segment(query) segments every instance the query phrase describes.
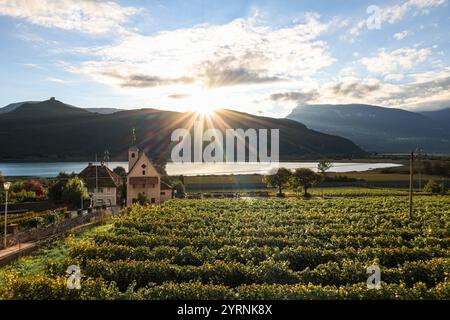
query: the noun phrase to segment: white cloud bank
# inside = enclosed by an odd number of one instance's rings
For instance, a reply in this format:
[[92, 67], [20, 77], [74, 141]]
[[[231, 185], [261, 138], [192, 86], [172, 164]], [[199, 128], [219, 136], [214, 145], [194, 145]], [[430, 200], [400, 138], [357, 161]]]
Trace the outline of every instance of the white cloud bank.
[[98, 34], [113, 31], [118, 31], [123, 30], [121, 26], [129, 17], [139, 12], [138, 9], [131, 7], [124, 7], [114, 2], [108, 1], [78, 0], [0, 0], [0, 15], [24, 19], [33, 24], [46, 27], [53, 27], [68, 30], [74, 30], [92, 34]]
[[276, 29], [262, 24], [252, 18], [235, 20], [223, 25], [201, 25], [190, 28], [162, 32], [148, 36], [136, 34], [129, 34], [114, 44], [91, 49], [87, 51], [96, 58], [71, 67], [71, 71], [87, 75], [100, 82], [120, 88], [149, 88], [173, 85], [182, 86], [195, 84], [204, 88], [215, 88], [240, 85], [265, 85], [270, 83], [294, 81], [312, 76], [335, 61], [328, 52], [326, 42], [316, 39], [328, 26], [321, 22], [318, 16], [310, 14], [304, 22], [288, 27]]
[[431, 54], [431, 48], [425, 48], [417, 49], [411, 48], [400, 48], [389, 52], [384, 49], [379, 49], [377, 55], [373, 57], [366, 57], [361, 59], [360, 62], [366, 67], [369, 72], [376, 73], [385, 74], [409, 69], [418, 64], [425, 61]]

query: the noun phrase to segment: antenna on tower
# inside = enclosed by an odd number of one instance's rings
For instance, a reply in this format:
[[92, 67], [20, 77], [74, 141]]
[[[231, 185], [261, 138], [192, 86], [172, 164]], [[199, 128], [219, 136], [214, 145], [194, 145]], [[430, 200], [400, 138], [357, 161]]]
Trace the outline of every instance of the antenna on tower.
[[103, 161], [106, 165], [107, 166], [108, 166], [109, 160], [109, 150], [105, 150], [104, 153]]

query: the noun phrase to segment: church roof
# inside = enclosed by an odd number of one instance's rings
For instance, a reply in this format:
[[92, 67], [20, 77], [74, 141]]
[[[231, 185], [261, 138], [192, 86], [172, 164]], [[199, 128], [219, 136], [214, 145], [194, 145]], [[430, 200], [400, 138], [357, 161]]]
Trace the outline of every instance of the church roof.
[[99, 188], [108, 187], [115, 187], [117, 188], [120, 184], [121, 179], [119, 175], [110, 170], [107, 166], [103, 165], [88, 165], [84, 170], [80, 172], [78, 176], [86, 183], [88, 188], [92, 189], [96, 187], [96, 183]]
[[131, 168], [130, 167], [127, 174], [129, 175], [133, 170], [136, 166], [140, 159], [144, 156], [146, 157], [152, 166], [153, 166], [153, 163], [152, 162], [148, 157], [143, 151], [139, 151], [138, 154], [137, 160], [136, 160]]

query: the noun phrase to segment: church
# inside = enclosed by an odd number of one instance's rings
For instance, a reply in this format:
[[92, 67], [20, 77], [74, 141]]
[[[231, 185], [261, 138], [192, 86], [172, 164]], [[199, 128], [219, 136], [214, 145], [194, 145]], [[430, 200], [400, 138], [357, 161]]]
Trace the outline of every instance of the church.
[[170, 186], [161, 181], [161, 177], [145, 153], [139, 150], [137, 146], [135, 131], [133, 128], [132, 141], [128, 153], [128, 163], [127, 186], [127, 194], [126, 205], [129, 206], [138, 201], [138, 196], [140, 194], [146, 197], [151, 204], [160, 204], [167, 200], [172, 198], [172, 190]]

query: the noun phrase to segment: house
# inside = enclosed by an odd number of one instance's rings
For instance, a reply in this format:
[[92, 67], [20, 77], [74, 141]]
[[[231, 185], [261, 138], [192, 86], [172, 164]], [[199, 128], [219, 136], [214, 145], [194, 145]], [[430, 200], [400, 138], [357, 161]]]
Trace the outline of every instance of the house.
[[133, 130], [131, 146], [128, 151], [128, 166], [129, 170], [127, 176], [127, 199], [126, 204], [128, 206], [138, 201], [139, 194], [147, 198], [150, 203], [155, 204], [160, 204], [168, 199], [172, 198], [172, 190], [168, 185], [161, 181], [161, 177], [145, 153], [140, 151], [139, 150], [136, 144], [136, 139], [134, 130]]
[[88, 191], [91, 196], [93, 206], [94, 205], [103, 205], [103, 204], [116, 206], [118, 202], [118, 191], [121, 181], [120, 176], [115, 173], [102, 163], [99, 165], [94, 165], [90, 163], [84, 170], [80, 172], [78, 176], [86, 184]]
[[173, 192], [172, 187], [167, 184], [163, 182], [161, 182], [160, 199], [160, 201], [161, 203], [173, 197]]

